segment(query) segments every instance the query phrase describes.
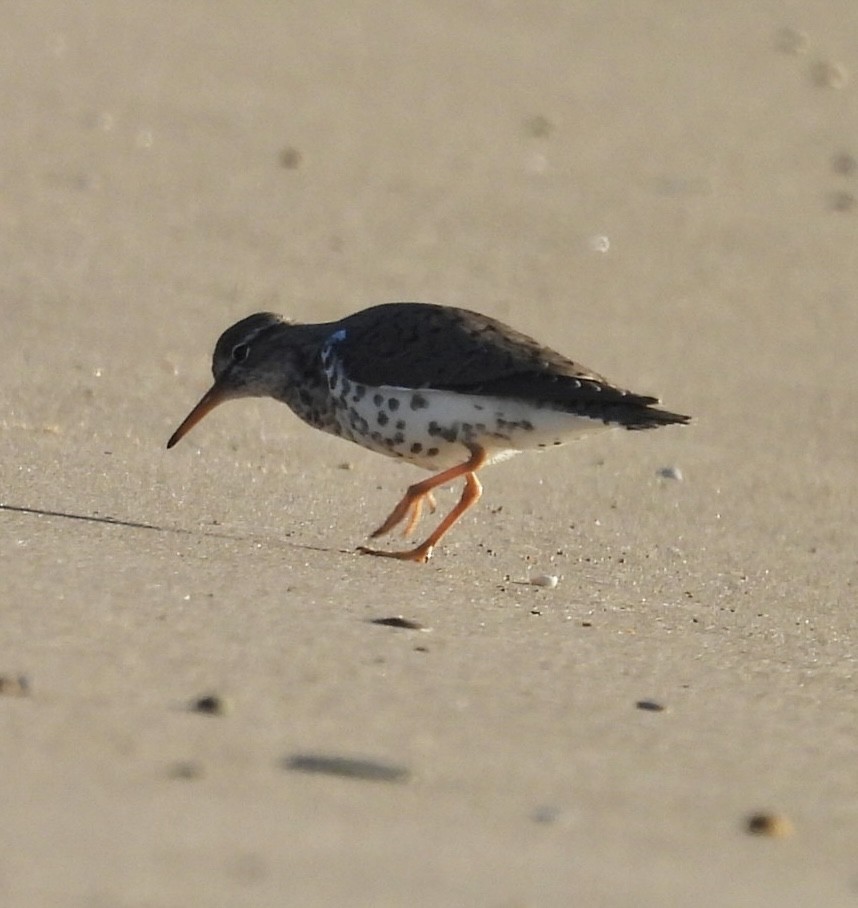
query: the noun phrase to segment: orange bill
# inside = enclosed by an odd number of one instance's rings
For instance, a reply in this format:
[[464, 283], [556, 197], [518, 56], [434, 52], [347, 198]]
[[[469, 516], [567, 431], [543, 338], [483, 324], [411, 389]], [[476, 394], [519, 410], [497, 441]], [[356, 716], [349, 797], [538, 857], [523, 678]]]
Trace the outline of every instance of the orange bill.
[[169, 439], [167, 443], [167, 449], [171, 448], [207, 414], [218, 405], [233, 396], [216, 383], [201, 399]]

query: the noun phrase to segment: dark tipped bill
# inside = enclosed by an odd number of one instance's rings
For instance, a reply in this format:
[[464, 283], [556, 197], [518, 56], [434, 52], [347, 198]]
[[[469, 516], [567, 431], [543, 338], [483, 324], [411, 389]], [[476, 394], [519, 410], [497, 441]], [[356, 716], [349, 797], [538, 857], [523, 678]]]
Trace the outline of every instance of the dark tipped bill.
[[167, 443], [167, 449], [172, 447], [206, 415], [213, 409], [231, 396], [216, 383], [201, 399], [169, 439]]

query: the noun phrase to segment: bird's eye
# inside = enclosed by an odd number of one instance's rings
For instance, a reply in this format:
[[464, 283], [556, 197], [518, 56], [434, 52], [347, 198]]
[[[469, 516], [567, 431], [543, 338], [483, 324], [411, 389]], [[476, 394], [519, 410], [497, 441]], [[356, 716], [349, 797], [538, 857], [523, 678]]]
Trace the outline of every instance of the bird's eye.
[[248, 357], [250, 350], [249, 345], [242, 343], [235, 346], [232, 351], [232, 358], [233, 362], [238, 363], [244, 362]]

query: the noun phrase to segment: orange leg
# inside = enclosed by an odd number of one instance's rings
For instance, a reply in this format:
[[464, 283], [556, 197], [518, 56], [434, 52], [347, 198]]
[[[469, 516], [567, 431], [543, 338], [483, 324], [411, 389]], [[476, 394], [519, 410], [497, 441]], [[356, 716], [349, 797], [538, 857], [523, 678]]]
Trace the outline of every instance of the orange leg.
[[434, 506], [434, 501], [431, 497], [432, 490], [464, 475], [465, 486], [459, 502], [425, 541], [412, 550], [390, 552], [363, 547], [358, 548], [363, 553], [424, 563], [429, 559], [435, 546], [468, 509], [479, 500], [482, 488], [475, 474], [486, 462], [486, 452], [480, 446], [469, 446], [471, 457], [465, 462], [435, 475], [419, 483], [412, 485], [385, 521], [370, 537], [375, 538], [387, 534], [407, 517], [406, 536], [413, 530], [421, 514], [423, 500], [428, 497]]
[[428, 491], [424, 496], [416, 498], [411, 502], [409, 519], [403, 531], [403, 537], [408, 538], [411, 536], [421, 517], [424, 499], [428, 503], [431, 514], [435, 512], [437, 506], [433, 493]]

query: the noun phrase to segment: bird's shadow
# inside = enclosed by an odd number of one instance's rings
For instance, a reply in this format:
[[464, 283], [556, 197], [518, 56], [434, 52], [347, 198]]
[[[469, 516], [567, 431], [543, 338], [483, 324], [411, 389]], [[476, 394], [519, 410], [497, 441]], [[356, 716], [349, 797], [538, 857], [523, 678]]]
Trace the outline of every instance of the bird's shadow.
[[215, 530], [190, 529], [182, 527], [168, 526], [101, 515], [92, 515], [3, 503], [0, 503], [0, 511], [38, 517], [57, 518], [66, 520], [108, 525], [123, 528], [152, 531], [190, 537], [203, 537], [242, 542], [249, 542], [271, 546], [284, 546], [323, 553], [328, 555], [337, 553], [353, 555], [355, 551], [300, 543], [285, 539], [274, 540], [270, 538], [238, 534]]

